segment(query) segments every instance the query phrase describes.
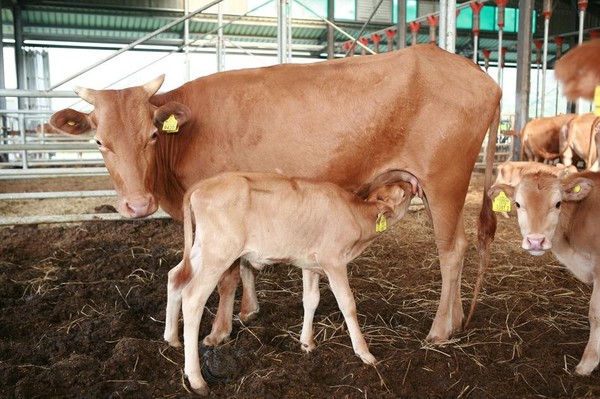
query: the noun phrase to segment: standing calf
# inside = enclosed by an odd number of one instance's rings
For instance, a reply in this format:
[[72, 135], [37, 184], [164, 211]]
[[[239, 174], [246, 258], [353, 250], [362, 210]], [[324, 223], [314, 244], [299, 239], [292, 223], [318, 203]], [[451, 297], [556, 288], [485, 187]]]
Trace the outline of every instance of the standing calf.
[[[183, 261], [168, 273], [168, 297], [164, 338], [171, 346], [180, 346], [178, 331], [179, 309], [183, 309], [185, 354], [185, 372], [192, 388], [197, 394], [206, 395], [209, 390], [201, 375], [198, 351], [199, 328], [205, 303], [221, 277], [236, 259], [244, 258], [254, 266], [284, 262], [303, 268], [304, 299], [304, 322], [300, 340], [304, 351], [314, 348], [312, 321], [319, 299], [319, 274], [326, 275], [347, 324], [354, 351], [367, 364], [375, 364], [375, 359], [369, 350], [358, 325], [355, 302], [347, 278], [347, 263], [357, 257], [378, 236], [382, 220], [386, 221], [388, 227], [404, 216], [416, 187], [410, 183], [396, 180], [371, 187], [366, 201], [333, 184], [266, 173], [225, 173], [198, 183], [187, 192], [183, 202], [185, 245]], [[192, 212], [196, 224], [195, 239], [192, 230]]]
[[530, 173], [523, 173], [520, 179], [509, 184], [494, 184], [489, 191], [490, 198], [496, 198], [502, 191], [506, 194], [517, 209], [518, 221], [523, 238], [522, 247], [533, 255], [543, 255], [548, 249], [580, 280], [593, 286], [589, 309], [590, 336], [582, 358], [574, 371], [580, 375], [589, 375], [600, 363], [600, 224], [600, 174], [591, 172], [574, 173], [562, 178], [552, 173], [538, 169]]

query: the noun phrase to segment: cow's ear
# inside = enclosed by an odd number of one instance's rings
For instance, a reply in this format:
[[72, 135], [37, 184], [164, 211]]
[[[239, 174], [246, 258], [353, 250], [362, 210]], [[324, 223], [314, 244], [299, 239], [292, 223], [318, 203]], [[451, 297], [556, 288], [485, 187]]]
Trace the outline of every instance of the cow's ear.
[[89, 115], [69, 108], [57, 112], [53, 114], [50, 120], [50, 125], [61, 132], [73, 135], [79, 135], [90, 131], [91, 130], [96, 129]]
[[580, 201], [587, 197], [587, 196], [595, 186], [592, 180], [584, 177], [577, 176], [572, 178], [567, 178], [561, 181], [561, 187], [562, 197], [564, 201]]
[[158, 129], [167, 133], [174, 133], [178, 131], [180, 126], [182, 126], [190, 120], [192, 115], [190, 108], [183, 104], [178, 102], [170, 102], [163, 105], [155, 110], [153, 120], [154, 124]]
[[493, 184], [488, 191], [488, 195], [492, 200], [492, 201], [498, 197], [502, 192], [509, 198], [512, 199], [514, 195], [514, 191], [515, 191], [513, 186], [506, 184]]

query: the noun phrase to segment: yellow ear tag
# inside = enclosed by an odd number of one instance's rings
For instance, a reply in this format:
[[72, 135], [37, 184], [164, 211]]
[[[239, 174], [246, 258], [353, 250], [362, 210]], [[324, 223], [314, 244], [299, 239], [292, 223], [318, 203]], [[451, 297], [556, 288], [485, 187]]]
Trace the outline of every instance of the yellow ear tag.
[[510, 212], [511, 208], [511, 204], [510, 200], [502, 190], [494, 199], [492, 203], [492, 208], [494, 212]]
[[600, 117], [600, 85], [599, 85], [595, 87], [594, 98], [595, 109], [594, 112], [595, 115]]
[[581, 190], [581, 186], [578, 184], [574, 186], [572, 190], [572, 193], [579, 193]]
[[383, 213], [379, 213], [376, 222], [376, 232], [380, 233], [381, 232], [385, 232], [383, 231], [387, 230], [387, 221]]
[[70, 126], [73, 126], [77, 123], [74, 121], [69, 121], [66, 123]]
[[166, 133], [177, 133], [179, 130], [179, 128], [177, 120], [173, 114], [171, 114], [163, 123], [163, 125], [162, 130]]

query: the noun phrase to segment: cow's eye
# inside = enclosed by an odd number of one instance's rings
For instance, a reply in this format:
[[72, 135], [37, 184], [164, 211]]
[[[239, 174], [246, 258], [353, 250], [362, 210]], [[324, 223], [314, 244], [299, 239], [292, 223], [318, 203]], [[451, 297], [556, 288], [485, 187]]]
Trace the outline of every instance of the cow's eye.
[[157, 140], [159, 136], [158, 137], [158, 133], [159, 132], [155, 131], [151, 134], [150, 139], [153, 141]]
[[95, 141], [99, 148], [100, 146], [101, 148], [102, 144], [101, 141], [100, 141], [96, 139]]
[[555, 206], [557, 208], [555, 209], [560, 209], [561, 203], [561, 201], [557, 202]]
[[519, 202], [515, 202], [516, 209], [517, 208], [521, 208], [521, 206]]

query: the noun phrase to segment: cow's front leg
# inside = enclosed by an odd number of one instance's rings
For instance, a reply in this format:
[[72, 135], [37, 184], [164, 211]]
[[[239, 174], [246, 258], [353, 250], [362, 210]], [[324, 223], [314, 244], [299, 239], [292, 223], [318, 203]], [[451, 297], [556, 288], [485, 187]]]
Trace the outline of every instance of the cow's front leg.
[[[426, 339], [428, 342], [439, 342], [448, 340], [454, 332], [459, 332], [462, 328], [462, 322], [464, 315], [461, 299], [461, 278], [464, 254], [467, 246], [467, 242], [464, 227], [462, 213], [456, 221], [453, 237], [451, 240], [442, 240], [436, 239], [439, 252], [442, 283], [442, 287], [440, 301], [437, 312], [430, 331]], [[437, 239], [439, 228], [438, 231], [434, 231]]]
[[[588, 342], [585, 349], [581, 360], [575, 370], [576, 374], [584, 376], [590, 375], [600, 362], [600, 277], [595, 277], [593, 283], [593, 289], [590, 301], [589, 312], [590, 333]], [[595, 265], [596, 270], [600, 265]]]
[[170, 270], [168, 274], [167, 295], [167, 302], [165, 322], [164, 339], [170, 346], [177, 347], [181, 347], [181, 343], [179, 339], [178, 325], [182, 299], [181, 294], [182, 289], [174, 287], [173, 281], [173, 277], [182, 266], [183, 268], [183, 262], [180, 262], [179, 264]]
[[309, 352], [315, 349], [313, 326], [313, 321], [315, 312], [320, 300], [319, 282], [320, 278], [319, 274], [303, 268], [302, 272], [303, 278], [303, 301], [304, 313], [303, 326], [300, 338], [301, 348], [304, 352]]

